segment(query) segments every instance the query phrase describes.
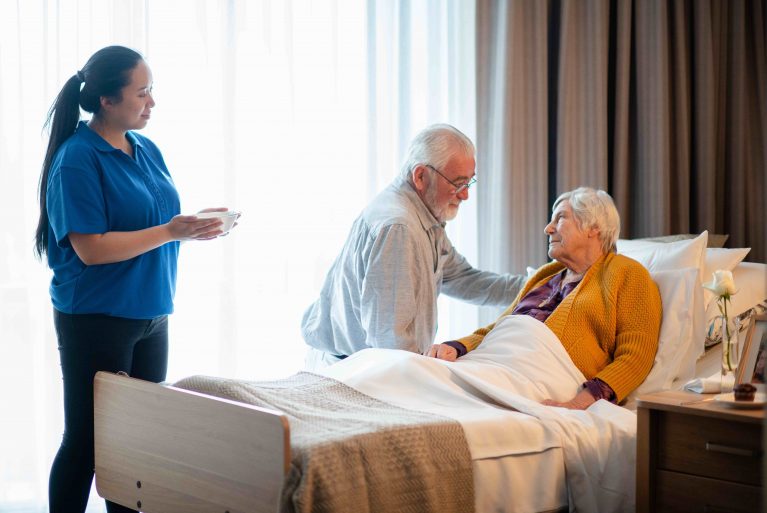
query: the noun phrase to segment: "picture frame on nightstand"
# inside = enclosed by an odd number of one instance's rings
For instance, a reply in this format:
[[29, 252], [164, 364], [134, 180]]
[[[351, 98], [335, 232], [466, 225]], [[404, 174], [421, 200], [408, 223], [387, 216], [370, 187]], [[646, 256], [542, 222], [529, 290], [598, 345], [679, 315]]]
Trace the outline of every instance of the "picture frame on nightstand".
[[746, 383], [765, 384], [765, 368], [767, 365], [767, 313], [761, 313], [753, 316], [746, 332], [740, 360], [736, 375], [736, 383]]

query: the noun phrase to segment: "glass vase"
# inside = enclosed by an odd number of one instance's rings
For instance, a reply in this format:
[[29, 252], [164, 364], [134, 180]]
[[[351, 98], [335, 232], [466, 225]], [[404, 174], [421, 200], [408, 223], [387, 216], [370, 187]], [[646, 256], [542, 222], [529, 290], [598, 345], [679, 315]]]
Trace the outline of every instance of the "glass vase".
[[731, 392], [735, 383], [735, 377], [739, 361], [739, 330], [737, 324], [733, 319], [729, 319], [725, 316], [721, 316], [720, 320], [722, 357], [721, 358], [721, 393]]

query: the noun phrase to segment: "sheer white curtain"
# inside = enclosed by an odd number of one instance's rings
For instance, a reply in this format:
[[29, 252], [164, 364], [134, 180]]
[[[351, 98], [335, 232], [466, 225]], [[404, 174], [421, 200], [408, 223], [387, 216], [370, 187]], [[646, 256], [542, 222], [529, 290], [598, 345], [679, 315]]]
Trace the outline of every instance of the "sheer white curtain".
[[[367, 14], [368, 124], [367, 189], [369, 196], [384, 187], [399, 170], [400, 162], [411, 137], [424, 126], [436, 122], [450, 122], [476, 141], [475, 35], [475, 7], [473, 2], [460, 0], [411, 2], [403, 0], [393, 1], [369, 0]], [[477, 308], [442, 296], [440, 300], [438, 340], [445, 340], [470, 333], [478, 326]], [[477, 263], [477, 202], [472, 188], [470, 200], [463, 204], [457, 218], [448, 225], [448, 233], [454, 245], [472, 263]], [[482, 180], [483, 173], [482, 162], [477, 162], [477, 179]]]
[[[37, 218], [36, 188], [46, 140], [40, 130], [47, 110], [61, 86], [99, 47], [119, 43], [142, 51], [153, 70], [157, 105], [145, 134], [160, 146], [181, 194], [184, 213], [210, 206], [226, 206], [243, 211], [240, 226], [228, 237], [208, 243], [184, 243], [181, 252], [175, 314], [171, 318], [170, 380], [197, 373], [259, 379], [285, 376], [300, 369], [305, 349], [299, 333], [300, 315], [317, 294], [325, 274], [361, 207], [397, 174], [407, 141], [426, 123], [451, 122], [475, 138], [473, 2], [327, 0], [220, 1], [122, 0], [0, 1], [0, 273], [0, 512], [46, 511], [48, 470], [62, 433], [61, 378], [47, 287], [51, 273], [32, 257], [32, 240]], [[472, 261], [476, 261], [476, 199], [471, 199], [448, 230], [455, 244]], [[440, 337], [458, 336], [477, 326], [475, 308], [446, 302], [440, 313]], [[91, 509], [101, 511], [101, 502], [93, 499]]]

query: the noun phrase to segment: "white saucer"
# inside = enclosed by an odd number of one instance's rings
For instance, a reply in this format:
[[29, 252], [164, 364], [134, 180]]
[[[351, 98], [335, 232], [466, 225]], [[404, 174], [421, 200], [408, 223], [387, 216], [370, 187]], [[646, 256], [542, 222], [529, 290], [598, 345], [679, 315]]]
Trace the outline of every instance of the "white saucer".
[[743, 409], [752, 409], [764, 407], [767, 400], [767, 394], [760, 392], [756, 392], [753, 401], [739, 401], [735, 400], [733, 391], [729, 393], [719, 394], [715, 396], [713, 400], [725, 406]]

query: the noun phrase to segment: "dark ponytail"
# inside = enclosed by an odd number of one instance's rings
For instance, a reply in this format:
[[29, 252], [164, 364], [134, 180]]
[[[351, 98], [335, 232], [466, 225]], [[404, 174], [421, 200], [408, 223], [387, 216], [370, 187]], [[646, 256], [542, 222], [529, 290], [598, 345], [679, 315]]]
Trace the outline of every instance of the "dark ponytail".
[[75, 131], [80, 118], [80, 108], [97, 116], [101, 108], [101, 97], [113, 98], [117, 103], [122, 99], [121, 90], [130, 83], [130, 73], [142, 58], [139, 53], [129, 48], [118, 46], [111, 46], [102, 49], [93, 54], [82, 69], [68, 79], [49, 110], [44, 127], [49, 127], [50, 135], [39, 182], [39, 198], [40, 214], [35, 236], [35, 254], [40, 257], [47, 253], [48, 247], [49, 220], [47, 210], [47, 190], [49, 171], [55, 155], [61, 146]]

